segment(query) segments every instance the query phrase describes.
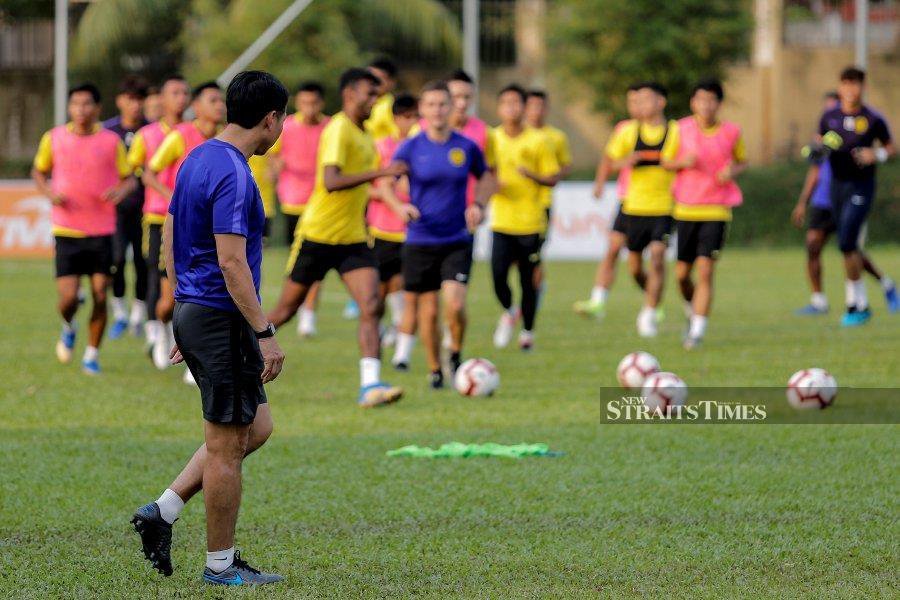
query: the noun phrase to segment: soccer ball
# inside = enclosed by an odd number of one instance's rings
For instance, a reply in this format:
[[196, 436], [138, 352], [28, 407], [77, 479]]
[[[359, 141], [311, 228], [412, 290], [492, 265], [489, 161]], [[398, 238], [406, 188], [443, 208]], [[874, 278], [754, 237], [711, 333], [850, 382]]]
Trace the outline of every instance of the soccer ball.
[[459, 393], [465, 396], [491, 396], [498, 389], [500, 382], [500, 377], [495, 365], [486, 359], [480, 358], [474, 358], [465, 361], [457, 370], [454, 379], [454, 386]]
[[660, 372], [660, 366], [658, 360], [651, 354], [641, 351], [637, 351], [626, 355], [619, 363], [617, 369], [617, 379], [624, 389], [634, 390], [641, 389], [646, 378], [653, 373]]
[[796, 409], [823, 409], [831, 405], [836, 397], [837, 385], [835, 378], [826, 370], [819, 368], [807, 368], [794, 373], [789, 379], [786, 391], [787, 399], [790, 405]]
[[644, 404], [652, 412], [656, 412], [662, 415], [666, 414], [668, 407], [682, 406], [687, 398], [688, 392], [685, 382], [672, 372], [656, 372], [650, 374], [645, 381], [641, 393]]

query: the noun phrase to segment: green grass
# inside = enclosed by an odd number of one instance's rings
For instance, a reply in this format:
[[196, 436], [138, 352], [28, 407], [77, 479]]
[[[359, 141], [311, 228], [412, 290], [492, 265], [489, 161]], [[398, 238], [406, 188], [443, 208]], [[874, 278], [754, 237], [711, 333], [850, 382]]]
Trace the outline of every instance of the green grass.
[[[335, 279], [329, 279], [320, 313], [320, 338], [300, 342], [288, 326], [279, 336], [287, 355], [285, 372], [268, 390], [276, 426], [271, 442], [247, 462], [238, 544], [254, 562], [288, 576], [285, 583], [262, 590], [209, 590], [199, 582], [205, 551], [202, 497], [190, 503], [175, 528], [174, 577], [163, 579], [145, 564], [127, 521], [135, 507], [159, 495], [202, 439], [198, 393], [180, 382], [181, 369], [156, 373], [133, 338], [107, 342], [102, 350], [104, 376], [92, 380], [52, 357], [57, 330], [50, 262], [0, 262], [0, 381], [0, 598], [173, 598], [249, 596], [271, 598], [625, 598], [851, 598], [896, 597], [898, 582], [898, 430], [896, 425], [769, 425], [649, 426], [599, 425], [601, 387], [615, 385], [614, 368], [621, 355], [642, 347], [693, 386], [781, 386], [796, 368], [819, 365], [832, 371], [843, 386], [898, 387], [900, 316], [886, 315], [876, 286], [868, 287], [876, 313], [872, 325], [841, 331], [836, 311], [824, 319], [799, 319], [790, 313], [807, 299], [800, 250], [730, 250], [722, 258], [714, 314], [705, 345], [690, 355], [680, 349], [680, 305], [670, 284], [661, 336], [652, 342], [638, 340], [633, 326], [640, 296], [623, 277], [613, 292], [606, 320], [600, 324], [576, 319], [569, 306], [589, 290], [593, 264], [551, 264], [534, 354], [493, 350], [489, 340], [497, 313], [484, 264], [475, 265], [468, 356], [486, 356], [497, 364], [504, 381], [493, 399], [470, 399], [426, 389], [420, 348], [411, 374], [387, 374], [409, 390], [403, 402], [384, 410], [362, 411], [355, 407], [358, 363], [352, 324], [338, 317], [344, 297]], [[416, 460], [385, 457], [385, 451], [409, 443], [434, 445], [449, 441], [546, 442], [566, 455], [551, 459]], [[283, 251], [268, 252], [263, 300], [270, 305], [278, 290]], [[842, 284], [837, 253], [826, 255], [826, 282], [833, 307], [841, 306]], [[879, 247], [871, 253], [887, 271], [900, 274], [898, 247]]]

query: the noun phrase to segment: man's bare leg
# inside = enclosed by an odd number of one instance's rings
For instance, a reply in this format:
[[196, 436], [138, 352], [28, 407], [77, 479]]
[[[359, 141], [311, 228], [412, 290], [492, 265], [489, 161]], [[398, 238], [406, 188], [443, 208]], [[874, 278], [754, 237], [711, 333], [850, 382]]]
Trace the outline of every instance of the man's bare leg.
[[298, 283], [286, 277], [283, 285], [280, 297], [276, 305], [267, 315], [267, 319], [277, 328], [286, 323], [296, 314], [297, 310], [303, 303], [311, 286]]
[[234, 548], [234, 534], [241, 498], [241, 466], [248, 447], [250, 425], [228, 425], [204, 421], [207, 454], [203, 471], [203, 484], [207, 526], [207, 552], [213, 552]]
[[432, 374], [440, 371], [439, 340], [437, 328], [438, 304], [438, 291], [429, 291], [419, 295], [418, 304], [418, 327], [426, 357], [429, 370]]

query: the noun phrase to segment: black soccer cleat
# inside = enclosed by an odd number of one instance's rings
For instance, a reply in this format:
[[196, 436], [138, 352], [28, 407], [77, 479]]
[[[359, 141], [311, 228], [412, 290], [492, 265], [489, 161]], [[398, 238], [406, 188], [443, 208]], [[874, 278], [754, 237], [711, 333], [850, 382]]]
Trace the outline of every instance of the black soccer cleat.
[[406, 362], [401, 362], [392, 363], [393, 366], [396, 371], [401, 372], [407, 372], [409, 369], [409, 364]]
[[455, 377], [455, 375], [462, 363], [461, 354], [460, 352], [453, 352], [450, 356], [449, 360], [449, 364], [450, 374], [451, 379]]
[[442, 371], [440, 369], [433, 371], [429, 374], [428, 378], [431, 389], [442, 389], [444, 386], [444, 376]]
[[172, 526], [161, 517], [158, 505], [154, 501], [137, 509], [131, 521], [135, 530], [141, 536], [142, 549], [146, 559], [151, 563], [152, 567], [165, 576], [171, 576], [173, 572], [170, 555], [172, 536]]

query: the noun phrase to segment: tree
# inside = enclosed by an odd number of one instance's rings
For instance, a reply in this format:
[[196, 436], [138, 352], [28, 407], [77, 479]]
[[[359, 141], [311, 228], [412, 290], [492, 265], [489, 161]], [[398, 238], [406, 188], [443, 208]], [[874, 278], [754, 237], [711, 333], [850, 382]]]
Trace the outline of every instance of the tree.
[[687, 113], [691, 86], [700, 78], [709, 76], [722, 77], [728, 64], [746, 55], [752, 23], [746, 3], [738, 0], [559, 0], [552, 5], [548, 21], [549, 65], [556, 70], [573, 93], [590, 90], [595, 109], [618, 116], [624, 114], [624, 93], [632, 82], [651, 79], [658, 80], [669, 89], [669, 112], [674, 115]]

